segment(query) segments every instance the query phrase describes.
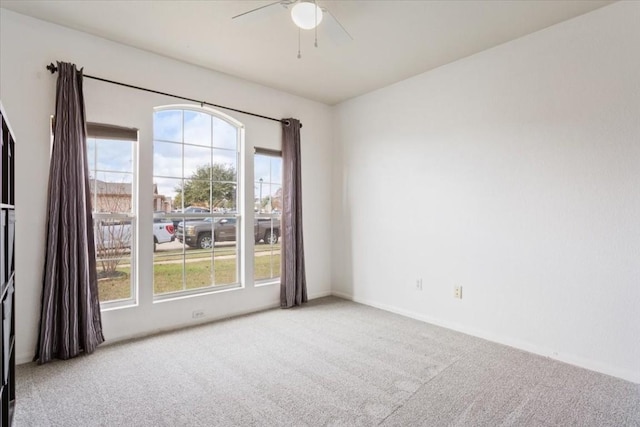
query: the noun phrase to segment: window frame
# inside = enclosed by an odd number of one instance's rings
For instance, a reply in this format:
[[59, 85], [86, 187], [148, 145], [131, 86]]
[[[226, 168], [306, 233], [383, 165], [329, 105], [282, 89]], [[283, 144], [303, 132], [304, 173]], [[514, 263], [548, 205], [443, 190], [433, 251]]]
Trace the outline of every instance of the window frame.
[[[252, 259], [253, 263], [253, 281], [255, 287], [267, 286], [271, 285], [280, 284], [282, 272], [282, 261], [280, 261], [280, 273], [278, 276], [261, 279], [256, 279], [256, 265], [255, 246]], [[254, 177], [253, 184], [255, 185], [259, 181], [255, 179], [255, 166], [256, 156], [262, 156], [276, 158], [280, 159], [283, 163], [282, 151], [280, 150], [269, 149], [255, 146], [254, 148], [253, 159]], [[262, 213], [258, 212], [254, 212], [254, 224], [260, 219], [269, 219], [272, 221], [277, 218], [280, 223], [280, 230], [279, 239], [282, 239], [282, 211], [279, 213]], [[282, 165], [281, 166], [280, 187], [282, 188], [284, 184], [283, 182]], [[267, 183], [271, 185], [275, 183], [271, 181]], [[258, 203], [262, 203], [260, 199]], [[272, 252], [270, 256], [274, 256]], [[273, 245], [271, 245], [273, 251]]]
[[[89, 166], [88, 173], [95, 172], [94, 183], [98, 180], [97, 173], [115, 173], [130, 174], [127, 172], [98, 169], [98, 146], [97, 141], [126, 141], [131, 143], [131, 204], [129, 212], [96, 212], [98, 195], [96, 190], [93, 194], [91, 202], [92, 211], [91, 215], [95, 235], [97, 221], [112, 220], [128, 221], [130, 225], [130, 287], [130, 297], [106, 301], [100, 301], [100, 311], [108, 311], [137, 305], [139, 293], [137, 275], [139, 258], [138, 253], [137, 230], [139, 225], [138, 206], [138, 190], [139, 168], [138, 158], [139, 142], [139, 129], [92, 122], [87, 122], [86, 149], [88, 165], [89, 140], [93, 139], [96, 143], [93, 170]], [[97, 234], [94, 239], [96, 243], [96, 268], [99, 263], [98, 259], [97, 244]]]

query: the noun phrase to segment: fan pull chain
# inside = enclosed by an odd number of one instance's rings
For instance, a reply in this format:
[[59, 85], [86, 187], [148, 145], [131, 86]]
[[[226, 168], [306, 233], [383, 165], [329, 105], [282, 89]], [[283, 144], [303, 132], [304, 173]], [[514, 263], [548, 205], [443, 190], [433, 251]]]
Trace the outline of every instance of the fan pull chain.
[[299, 27], [298, 29], [298, 53], [297, 58], [300, 59], [301, 57], [301, 50], [300, 45], [301, 47], [301, 31]]
[[317, 6], [317, 2], [318, 1], [314, 0], [314, 4], [315, 8], [314, 7], [315, 19], [315, 25], [314, 29], [315, 33], [315, 42], [314, 44], [316, 48], [318, 47], [317, 34], [318, 21], [317, 14], [318, 7]]

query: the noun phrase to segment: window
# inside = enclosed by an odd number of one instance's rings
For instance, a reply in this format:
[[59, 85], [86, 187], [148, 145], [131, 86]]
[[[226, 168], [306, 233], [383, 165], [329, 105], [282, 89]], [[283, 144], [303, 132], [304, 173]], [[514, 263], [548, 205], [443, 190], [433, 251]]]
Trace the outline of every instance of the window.
[[254, 267], [254, 282], [271, 282], [280, 277], [280, 246], [282, 202], [282, 161], [281, 152], [256, 148], [256, 153], [254, 157], [254, 174], [255, 178], [254, 187], [255, 234]]
[[102, 307], [134, 301], [135, 289], [135, 231], [136, 227], [134, 183], [136, 179], [136, 163], [135, 158], [137, 138], [137, 130], [92, 123], [87, 123], [87, 151], [91, 197], [92, 212], [95, 238], [99, 296]]
[[166, 226], [175, 230], [172, 241], [157, 242], [154, 257], [154, 296], [172, 296], [178, 293], [200, 292], [225, 287], [239, 286], [241, 212], [238, 205], [239, 152], [241, 144], [241, 125], [226, 116], [206, 110], [188, 109], [162, 109], [154, 112], [154, 147], [153, 164], [154, 196], [158, 201], [154, 201], [154, 221], [162, 220]]

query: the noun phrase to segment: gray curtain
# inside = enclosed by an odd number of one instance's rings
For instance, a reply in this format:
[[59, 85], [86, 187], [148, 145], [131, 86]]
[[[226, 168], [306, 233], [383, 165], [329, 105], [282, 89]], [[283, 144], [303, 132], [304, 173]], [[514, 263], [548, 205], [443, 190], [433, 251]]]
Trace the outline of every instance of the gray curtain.
[[281, 243], [282, 258], [281, 287], [281, 308], [289, 308], [307, 302], [307, 296], [303, 236], [302, 209], [301, 174], [300, 122], [295, 119], [283, 119], [282, 128], [283, 192], [282, 232]]
[[92, 223], [86, 142], [86, 124], [82, 86], [82, 70], [77, 70], [75, 65], [57, 62], [58, 76], [56, 94], [54, 137], [49, 173], [47, 231], [40, 328], [35, 358], [41, 365], [55, 358], [66, 359], [76, 356], [82, 352], [90, 353], [104, 341], [98, 293], [94, 237]]

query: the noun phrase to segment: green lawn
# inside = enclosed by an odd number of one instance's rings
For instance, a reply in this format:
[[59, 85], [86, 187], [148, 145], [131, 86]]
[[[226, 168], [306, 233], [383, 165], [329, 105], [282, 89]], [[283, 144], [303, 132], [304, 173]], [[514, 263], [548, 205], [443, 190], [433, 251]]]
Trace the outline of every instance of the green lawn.
[[[236, 273], [236, 258], [226, 258], [222, 259], [214, 258], [215, 278], [211, 275], [212, 268], [211, 259], [185, 263], [186, 289], [193, 289], [207, 287], [213, 284], [219, 286], [237, 282]], [[154, 264], [154, 294], [160, 294], [183, 290], [183, 263], [178, 263]], [[123, 274], [116, 278], [98, 280], [100, 301], [108, 301], [130, 297], [130, 266], [124, 266], [116, 270]], [[255, 280], [261, 280], [280, 276], [280, 254], [275, 254], [271, 256], [260, 256], [254, 257], [255, 262], [254, 273]]]
[[[159, 250], [153, 255], [155, 260], [161, 259], [162, 261], [169, 260], [181, 260], [183, 255], [183, 249], [176, 249], [174, 250]], [[211, 249], [198, 249], [185, 247], [184, 255], [187, 259], [205, 257], [210, 256], [212, 251]], [[216, 245], [214, 249], [216, 256], [233, 255], [236, 253], [236, 244], [230, 245], [221, 244], [223, 245]], [[280, 251], [280, 242], [272, 246], [263, 244], [256, 244], [254, 251], [255, 253], [266, 252], [272, 250]]]

